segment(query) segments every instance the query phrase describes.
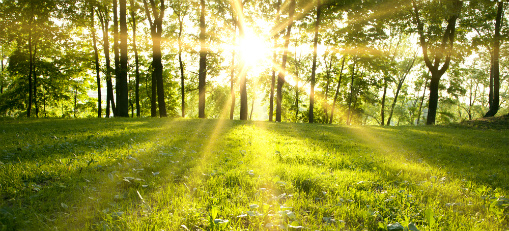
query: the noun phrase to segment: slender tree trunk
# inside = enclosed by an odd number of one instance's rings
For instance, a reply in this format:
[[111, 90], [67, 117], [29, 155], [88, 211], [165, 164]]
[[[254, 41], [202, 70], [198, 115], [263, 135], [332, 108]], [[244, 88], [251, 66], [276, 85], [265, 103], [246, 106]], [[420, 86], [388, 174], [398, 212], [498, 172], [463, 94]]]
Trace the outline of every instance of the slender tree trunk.
[[120, 45], [119, 43], [120, 52], [119, 69], [116, 83], [117, 87], [117, 110], [118, 116], [123, 117], [129, 117], [129, 104], [128, 93], [127, 70], [127, 65], [128, 59], [127, 52], [128, 46], [127, 41], [128, 37], [127, 26], [127, 13], [126, 0], [119, 0], [120, 14]]
[[385, 116], [385, 102], [387, 90], [388, 85], [387, 82], [387, 78], [388, 77], [384, 76], [384, 81], [383, 83], [384, 87], [382, 100], [381, 105], [381, 126], [384, 126]]
[[399, 95], [399, 93], [407, 76], [415, 63], [416, 57], [414, 57], [414, 58], [404, 74], [404, 76], [403, 77], [399, 79], [398, 83], [397, 88], [393, 102], [391, 106], [391, 108], [389, 116], [387, 122], [387, 126], [390, 126], [391, 120], [396, 103]]
[[77, 87], [75, 87], [74, 98], [74, 108], [73, 112], [74, 118], [76, 118], [77, 104]]
[[137, 29], [135, 13], [135, 5], [134, 0], [130, 0], [131, 6], [131, 16], [133, 23], [133, 48], [135, 56], [135, 72], [136, 70], [135, 77], [135, 97], [136, 111], [136, 115], [137, 117], [141, 117], [141, 111], [139, 99], [139, 82], [140, 78], [139, 67], [139, 60], [137, 47], [136, 40], [136, 35]]
[[4, 49], [2, 45], [2, 47], [0, 61], [1, 61], [1, 65], [0, 82], [0, 94], [3, 94], [4, 82], [4, 65], [3, 61], [4, 57]]
[[92, 34], [93, 42], [94, 56], [96, 75], [96, 81], [98, 89], [98, 103], [97, 107], [98, 109], [98, 118], [102, 118], [102, 109], [101, 102], [102, 104], [101, 95], [101, 90], [100, 75], [100, 71], [99, 58], [97, 44], [96, 37], [96, 33], [94, 19], [94, 8], [91, 4], [91, 20]]
[[113, 0], [113, 25], [114, 23], [113, 40], [114, 61], [115, 71], [115, 97], [117, 104], [116, 108], [114, 110], [114, 114], [115, 116], [119, 116], [118, 111], [119, 104], [121, 105], [123, 104], [119, 102], [120, 98], [119, 93], [120, 95], [120, 85], [119, 87], [120, 82], [119, 80], [121, 66], [120, 68], [119, 40], [119, 34], [118, 9], [117, 0]]
[[184, 119], [185, 115], [185, 87], [184, 82], [185, 78], [184, 73], [184, 66], [182, 58], [182, 41], [183, 25], [183, 21], [182, 17], [183, 17], [180, 13], [178, 14], [179, 28], [178, 40], [179, 52], [178, 56], [179, 60], [179, 64], [181, 79], [181, 106], [182, 116]]
[[329, 124], [332, 124], [333, 120], [334, 113], [335, 109], [335, 107], [339, 93], [341, 83], [342, 79], [343, 70], [345, 62], [345, 57], [343, 57], [341, 68], [340, 75], [337, 86], [333, 102]]
[[[231, 90], [230, 88], [231, 94], [231, 99], [230, 116], [230, 120], [232, 120], [234, 119], [235, 101], [236, 103], [235, 94], [235, 57], [236, 53], [234, 48], [232, 51], [232, 56], [231, 71], [230, 75], [231, 79], [230, 78]], [[236, 34], [237, 27], [236, 25], [235, 18], [236, 17], [232, 16], [234, 21], [234, 33]]]
[[327, 80], [325, 90], [325, 94], [324, 99], [325, 97], [324, 108], [325, 119], [324, 123], [328, 123], [329, 120], [328, 109], [329, 106], [328, 101], [329, 88], [331, 81], [331, 77], [330, 70], [332, 67], [332, 61], [333, 57], [331, 54], [331, 60], [329, 65], [327, 65], [325, 58], [324, 61], [326, 68], [326, 76]]
[[484, 117], [491, 117], [495, 116], [499, 109], [500, 101], [499, 93], [500, 85], [499, 61], [500, 55], [500, 35], [501, 25], [503, 10], [503, 1], [497, 2], [497, 13], [495, 26], [495, 30], [492, 60], [491, 70], [490, 77], [490, 91], [489, 110]]
[[[245, 62], [245, 60], [241, 60], [240, 63], [240, 89], [240, 120], [247, 120], [248, 118], [248, 109], [247, 88], [247, 82], [246, 78], [247, 72], [247, 68], [248, 68]], [[238, 17], [239, 34], [241, 39], [245, 39], [245, 25], [244, 20], [243, 7], [242, 2], [239, 1], [239, 6], [237, 7], [239, 10], [237, 19]], [[245, 54], [241, 54], [241, 56], [245, 56]]]
[[[299, 106], [299, 78], [300, 80], [299, 73], [299, 66], [297, 63], [297, 57], [295, 57], [296, 64], [295, 65], [296, 72], [295, 73], [295, 78], [296, 82], [295, 91], [296, 95], [295, 100], [295, 109], [296, 107], [295, 116], [295, 122], [299, 121], [298, 120]], [[296, 53], [295, 51], [295, 56], [297, 56]]]
[[428, 80], [427, 79], [424, 85], [423, 95], [422, 95], [420, 104], [418, 113], [417, 118], [416, 126], [417, 125], [419, 125], [422, 109], [423, 104], [425, 96], [426, 90], [428, 84]]
[[34, 90], [33, 96], [33, 100], [35, 112], [35, 115], [38, 119], [39, 108], [38, 110], [37, 92], [37, 84], [36, 65], [36, 59], [35, 59], [37, 51], [37, 45], [35, 42], [34, 46], [33, 59], [33, 65], [32, 69], [33, 75], [32, 73], [34, 83], [33, 86], [33, 92]]
[[282, 68], [278, 75], [277, 90], [277, 99], [276, 118], [276, 122], [281, 122], [281, 112], [282, 94], [283, 86], [285, 81], [286, 69], [286, 65], [288, 52], [288, 48], [290, 40], [291, 31], [293, 23], [295, 8], [296, 3], [295, 0], [291, 0], [289, 8], [289, 17], [288, 22], [287, 20], [288, 25], [285, 37], [284, 51], [283, 53]]
[[[30, 26], [29, 31], [29, 37], [28, 41], [29, 49], [29, 73], [28, 77], [29, 85], [28, 92], [29, 90], [29, 97], [28, 102], [27, 115], [28, 119], [31, 115], [32, 101], [32, 90], [33, 86], [32, 81], [33, 59], [32, 42], [32, 26]], [[32, 23], [29, 24], [32, 25]]]
[[205, 11], [205, 0], [200, 0], [201, 9], [200, 18], [200, 33], [199, 37], [201, 48], [200, 52], [199, 67], [199, 118], [206, 118], [205, 111], [206, 89], [206, 77], [207, 69], [206, 64], [207, 54], [206, 35]]
[[113, 96], [113, 88], [111, 76], [112, 71], [110, 59], [110, 57], [109, 32], [108, 34], [109, 23], [108, 19], [104, 14], [100, 14], [99, 16], [101, 23], [103, 34], [103, 43], [105, 59], [106, 69], [107, 96], [106, 105], [106, 117], [109, 118], [111, 113], [110, 112], [110, 106], [113, 113], [114, 116], [115, 114], [115, 102]]
[[251, 110], [249, 118], [249, 120], [252, 120], [253, 110], [254, 112], [254, 106], [255, 98], [253, 95], [251, 105]]
[[315, 33], [313, 45], [314, 46], [313, 61], [312, 65], [311, 82], [310, 97], [309, 116], [308, 114], [309, 119], [309, 123], [314, 123], [314, 97], [315, 79], [317, 64], [317, 47], [319, 32], [320, 15], [321, 11], [320, 0], [317, 0], [317, 11], [316, 18]]
[[352, 113], [351, 112], [351, 106], [353, 99], [354, 86], [354, 82], [355, 70], [356, 60], [354, 60], [352, 67], [351, 83], [350, 86], [350, 93], [348, 105], [348, 109], [347, 120], [346, 124], [349, 125], [350, 125], [350, 118]]
[[[272, 61], [273, 63], [271, 83], [270, 96], [269, 120], [271, 122], [273, 121], [274, 103], [274, 92], [276, 72], [277, 46], [278, 48], [277, 42], [279, 33], [275, 33], [274, 38], [274, 42], [273, 59]], [[276, 22], [279, 23], [280, 17], [280, 12], [281, 0], [278, 0], [277, 3], [276, 7], [277, 11]]]
[[157, 31], [157, 35], [156, 39], [157, 41], [154, 47], [155, 49], [154, 55], [155, 59], [155, 69], [157, 80], [157, 93], [159, 113], [160, 117], [167, 117], [164, 88], [163, 73], [162, 57], [161, 48], [162, 26], [162, 15], [164, 11], [164, 7], [161, 11], [161, 17], [156, 20]]

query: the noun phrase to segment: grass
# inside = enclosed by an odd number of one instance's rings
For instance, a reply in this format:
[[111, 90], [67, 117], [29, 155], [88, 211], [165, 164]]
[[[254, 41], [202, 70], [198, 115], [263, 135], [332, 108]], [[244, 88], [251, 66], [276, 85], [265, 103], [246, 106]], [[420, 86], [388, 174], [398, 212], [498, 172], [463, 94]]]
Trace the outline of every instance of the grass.
[[507, 129], [482, 129], [463, 125], [444, 127], [359, 127], [217, 120], [145, 119], [91, 119], [69, 120], [60, 119], [14, 120], [0, 120], [0, 230], [300, 230], [508, 230], [509, 220], [509, 133]]

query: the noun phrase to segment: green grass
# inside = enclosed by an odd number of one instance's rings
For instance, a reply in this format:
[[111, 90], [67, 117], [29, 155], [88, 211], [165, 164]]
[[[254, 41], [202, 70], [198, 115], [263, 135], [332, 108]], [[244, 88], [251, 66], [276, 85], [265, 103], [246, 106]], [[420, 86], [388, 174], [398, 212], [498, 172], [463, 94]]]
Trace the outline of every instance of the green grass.
[[359, 127], [218, 120], [146, 119], [74, 119], [0, 120], [0, 230], [268, 230], [384, 230], [395, 228], [397, 223], [406, 228], [422, 230], [508, 230], [509, 221], [509, 133], [507, 129], [477, 129], [466, 126], [444, 127]]

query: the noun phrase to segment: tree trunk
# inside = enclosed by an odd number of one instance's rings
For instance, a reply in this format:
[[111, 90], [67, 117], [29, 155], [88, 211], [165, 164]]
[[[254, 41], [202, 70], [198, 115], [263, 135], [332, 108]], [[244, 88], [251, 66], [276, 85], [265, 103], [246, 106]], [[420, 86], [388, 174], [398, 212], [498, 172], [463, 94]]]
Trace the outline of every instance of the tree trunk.
[[[247, 73], [247, 68], [248, 68], [245, 62], [245, 60], [241, 60], [239, 64], [240, 64], [240, 99], [240, 120], [246, 120], [249, 118], [247, 117], [248, 111], [248, 106], [246, 77]], [[241, 2], [238, 3], [240, 3], [238, 7], [239, 11], [238, 13], [238, 17], [239, 23], [238, 22], [239, 30], [239, 34], [241, 39], [245, 39], [245, 27], [243, 10], [243, 6]], [[245, 54], [241, 54], [241, 56], [245, 56]]]
[[252, 120], [253, 110], [254, 112], [254, 106], [255, 98], [253, 95], [251, 105], [251, 110], [249, 118], [249, 120]]
[[199, 67], [199, 118], [206, 118], [205, 111], [206, 89], [206, 77], [207, 69], [206, 65], [207, 53], [207, 48], [205, 38], [206, 40], [206, 34], [205, 11], [205, 0], [200, 0], [201, 9], [200, 18], [200, 33], [199, 37], [201, 48], [200, 52]]
[[[422, 46], [424, 60], [426, 65], [432, 74], [430, 86], [429, 108], [426, 125], [431, 125], [435, 124], [436, 114], [438, 103], [438, 88], [440, 79], [449, 67], [451, 59], [451, 55], [453, 47], [456, 22], [460, 14], [462, 5], [462, 1], [458, 0], [454, 1], [454, 12], [447, 21], [447, 26], [443, 36], [440, 48], [443, 52], [434, 53], [433, 63], [431, 60], [428, 53], [428, 44], [425, 37], [424, 30], [424, 25], [420, 19], [419, 11], [414, 0], [412, 2], [414, 10], [414, 18], [417, 23], [417, 29], [419, 36], [421, 48]], [[440, 62], [444, 55], [446, 55], [443, 66], [440, 68]]]
[[346, 124], [349, 125], [350, 125], [350, 118], [352, 113], [351, 112], [351, 106], [353, 99], [354, 83], [355, 69], [356, 61], [354, 60], [352, 67], [351, 83], [350, 86], [350, 93], [348, 105], [348, 111]]
[[[230, 116], [230, 120], [232, 120], [234, 119], [235, 101], [236, 103], [235, 94], [235, 78], [234, 80], [235, 72], [235, 57], [236, 53], [234, 48], [232, 51], [232, 56], [231, 71], [230, 75], [231, 79], [230, 78], [231, 90], [230, 88], [231, 94], [231, 99]], [[235, 17], [232, 15], [234, 23], [234, 32], [236, 35], [236, 31], [237, 27], [235, 21]]]
[[335, 109], [336, 102], [338, 97], [341, 83], [342, 79], [343, 70], [345, 62], [345, 57], [343, 57], [341, 69], [337, 87], [336, 90], [333, 102], [331, 113], [329, 124], [332, 124], [333, 120], [334, 113]]
[[484, 117], [491, 117], [495, 116], [499, 109], [500, 101], [499, 97], [500, 81], [499, 65], [500, 51], [500, 34], [502, 17], [503, 9], [503, 2], [501, 1], [497, 3], [497, 13], [495, 25], [495, 30], [493, 50], [491, 65], [490, 80], [490, 91], [489, 106], [489, 110]]
[[384, 85], [383, 95], [381, 103], [381, 126], [384, 126], [385, 116], [385, 102], [387, 90], [388, 85], [387, 82], [387, 78], [388, 77], [384, 76], [384, 81], [383, 85]]
[[76, 117], [77, 105], [77, 86], [75, 86], [74, 99], [74, 108], [73, 112], [74, 118], [78, 118]]
[[329, 65], [327, 65], [326, 60], [325, 58], [324, 61], [326, 68], [326, 76], [327, 80], [325, 89], [324, 104], [324, 109], [325, 119], [324, 123], [328, 123], [329, 120], [328, 109], [329, 106], [328, 101], [329, 88], [331, 81], [331, 77], [330, 70], [332, 67], [332, 61], [334, 56], [332, 55], [331, 54], [331, 59]]
[[127, 15], [126, 0], [119, 0], [120, 10], [120, 46], [119, 44], [120, 52], [120, 69], [119, 69], [116, 83], [117, 87], [117, 96], [118, 94], [117, 103], [117, 110], [118, 116], [123, 117], [129, 117], [129, 106], [128, 93], [127, 70], [127, 65], [128, 59], [127, 52], [128, 46], [127, 41], [128, 37], [127, 26], [127, 21], [126, 19]]
[[0, 61], [1, 61], [1, 65], [0, 82], [0, 94], [3, 94], [4, 82], [4, 65], [3, 61], [4, 57], [3, 59], [4, 54], [3, 49], [3, 45], [2, 47]]
[[181, 79], [181, 104], [182, 118], [186, 117], [185, 116], [185, 86], [184, 79], [185, 81], [184, 70], [184, 65], [182, 59], [182, 41], [183, 25], [183, 21], [182, 17], [183, 17], [180, 13], [178, 14], [179, 28], [178, 40], [179, 52], [178, 56], [179, 60], [179, 64]]
[[[275, 33], [274, 38], [274, 42], [273, 59], [272, 61], [273, 63], [271, 83], [270, 96], [269, 120], [271, 122], [273, 121], [273, 117], [274, 97], [274, 93], [276, 70], [277, 49], [277, 41], [279, 33]], [[280, 17], [280, 12], [281, 0], [278, 0], [277, 3], [276, 8], [277, 10], [276, 23], [279, 23]]]
[[390, 126], [390, 124], [394, 109], [399, 95], [399, 93], [406, 78], [413, 66], [415, 62], [416, 58], [414, 55], [414, 58], [404, 74], [402, 78], [399, 79], [398, 83], [397, 88], [393, 102], [391, 106], [391, 108], [389, 116], [387, 122], [387, 126]]
[[[32, 81], [33, 59], [32, 42], [32, 26], [30, 26], [29, 31], [29, 39], [28, 43], [29, 47], [29, 72], [28, 76], [29, 86], [28, 90], [29, 92], [28, 106], [27, 111], [27, 115], [28, 119], [31, 115], [32, 101], [32, 90], [33, 86]], [[32, 25], [32, 23], [29, 24]]]
[[320, 15], [321, 11], [320, 0], [318, 0], [317, 3], [317, 10], [316, 19], [315, 32], [313, 44], [314, 48], [313, 57], [312, 69], [311, 78], [310, 101], [309, 110], [309, 123], [314, 123], [314, 97], [315, 79], [317, 64], [317, 47], [319, 32]]
[[33, 75], [32, 73], [33, 79], [33, 92], [34, 90], [33, 96], [33, 100], [35, 112], [35, 115], [38, 119], [39, 108], [38, 110], [37, 91], [37, 84], [36, 65], [36, 60], [35, 60], [37, 49], [37, 45], [35, 42], [34, 46], [33, 59], [33, 65], [32, 69]]
[[293, 19], [295, 10], [296, 0], [291, 0], [289, 8], [289, 18], [287, 23], [288, 25], [285, 37], [285, 40], [282, 64], [282, 68], [280, 72], [278, 73], [277, 92], [277, 99], [276, 118], [276, 122], [281, 122], [281, 113], [282, 93], [283, 87], [285, 80], [286, 71], [286, 67], [288, 48], [290, 40], [291, 30], [293, 23]]
[[106, 70], [107, 95], [106, 106], [106, 117], [109, 118], [111, 113], [110, 112], [110, 106], [113, 113], [114, 115], [115, 113], [115, 104], [113, 96], [113, 89], [111, 77], [112, 70], [110, 60], [110, 54], [109, 35], [108, 30], [109, 26], [109, 22], [107, 17], [103, 14], [98, 13], [101, 24], [103, 35], [103, 44], [105, 58]]
[[134, 11], [135, 5], [134, 0], [130, 0], [131, 6], [131, 16], [133, 23], [133, 48], [135, 56], [135, 72], [136, 70], [135, 77], [135, 97], [136, 111], [136, 115], [137, 117], [141, 117], [141, 110], [139, 100], [139, 82], [140, 78], [139, 67], [139, 60], [137, 47], [136, 40], [136, 30], [137, 30], [135, 14], [135, 9]]
[[419, 125], [422, 109], [423, 104], [425, 96], [426, 90], [428, 84], [428, 80], [427, 79], [424, 85], [423, 95], [422, 95], [420, 104], [418, 113], [417, 118], [416, 126], [417, 125]]
[[101, 102], [102, 104], [101, 95], [101, 90], [100, 75], [100, 71], [99, 58], [97, 44], [96, 37], [96, 33], [94, 19], [94, 8], [95, 7], [91, 6], [91, 20], [92, 34], [93, 42], [94, 56], [96, 75], [96, 81], [98, 89], [98, 106], [97, 104], [98, 110], [98, 118], [102, 118], [102, 109]]
[[298, 66], [296, 63], [295, 67], [296, 65], [296, 85], [295, 90], [296, 94], [295, 105], [296, 110], [295, 115], [295, 119], [296, 123], [298, 121], [299, 105], [299, 73]]
[[119, 87], [120, 82], [118, 78], [119, 78], [120, 74], [120, 63], [119, 44], [118, 40], [119, 42], [118, 9], [117, 0], [113, 0], [113, 25], [114, 23], [113, 29], [114, 27], [113, 34], [113, 45], [114, 57], [115, 77], [116, 81], [115, 90], [115, 98], [117, 102], [117, 106], [114, 110], [114, 114], [115, 116], [119, 116], [118, 114], [118, 110], [119, 104], [123, 104], [119, 102], [120, 86]]

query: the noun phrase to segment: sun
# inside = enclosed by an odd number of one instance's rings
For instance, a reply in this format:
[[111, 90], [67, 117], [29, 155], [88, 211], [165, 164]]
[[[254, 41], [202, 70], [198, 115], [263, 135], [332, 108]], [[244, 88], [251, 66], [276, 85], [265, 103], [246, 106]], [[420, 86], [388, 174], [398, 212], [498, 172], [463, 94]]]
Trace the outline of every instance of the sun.
[[239, 42], [239, 51], [241, 52], [241, 56], [243, 61], [247, 66], [251, 67], [259, 65], [263, 61], [270, 55], [270, 45], [267, 41], [260, 37], [254, 33], [250, 32], [245, 34], [244, 38], [241, 38]]

